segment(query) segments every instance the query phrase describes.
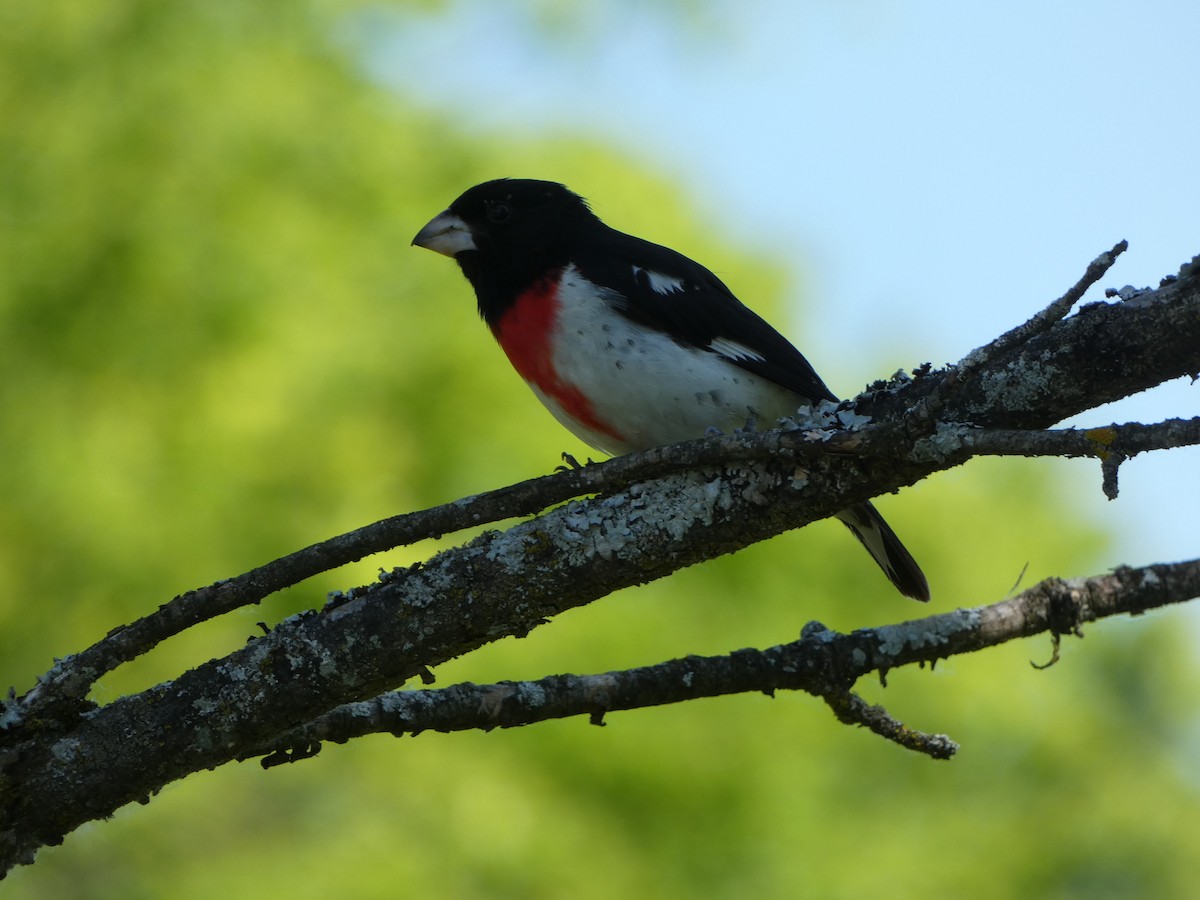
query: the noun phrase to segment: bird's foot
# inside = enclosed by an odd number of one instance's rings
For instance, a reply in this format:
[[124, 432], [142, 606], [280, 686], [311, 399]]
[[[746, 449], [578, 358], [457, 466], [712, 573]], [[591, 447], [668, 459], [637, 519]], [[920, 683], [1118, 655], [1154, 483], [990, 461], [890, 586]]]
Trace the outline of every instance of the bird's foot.
[[571, 454], [565, 451], [561, 454], [564, 464], [555, 467], [554, 471], [559, 472], [582, 469], [585, 465], [594, 463], [589, 457], [586, 462], [582, 464]]

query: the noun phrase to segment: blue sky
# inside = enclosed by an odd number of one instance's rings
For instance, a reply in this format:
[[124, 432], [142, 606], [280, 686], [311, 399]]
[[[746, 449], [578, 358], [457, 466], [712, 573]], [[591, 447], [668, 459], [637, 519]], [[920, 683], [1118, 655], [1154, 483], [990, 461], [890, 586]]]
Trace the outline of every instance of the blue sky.
[[[764, 251], [794, 272], [795, 318], [778, 324], [844, 393], [897, 368], [956, 360], [1061, 295], [1096, 255], [1124, 237], [1132, 245], [1100, 287], [1154, 284], [1200, 250], [1200, 113], [1200, 60], [1191, 37], [1200, 33], [1200, 4], [1192, 0], [978, 4], [939, 2], [711, 2], [684, 27], [667, 4], [616, 2], [568, 4], [455, 0], [439, 16], [398, 18], [371, 58], [373, 71], [408, 97], [449, 113], [483, 136], [490, 131], [583, 135], [612, 143], [677, 179], [703, 213], [732, 239]], [[1121, 498], [1110, 504], [1100, 493], [1098, 465], [1082, 462], [1058, 469], [1078, 483], [1078, 507], [1120, 535], [1113, 564], [1189, 559], [1200, 553], [1200, 448], [1142, 456], [1121, 468]], [[1074, 425], [1200, 414], [1200, 386], [1183, 380], [1081, 417]], [[547, 16], [560, 31], [546, 40]], [[736, 291], [737, 273], [721, 273]], [[610, 208], [592, 197], [619, 228]]]

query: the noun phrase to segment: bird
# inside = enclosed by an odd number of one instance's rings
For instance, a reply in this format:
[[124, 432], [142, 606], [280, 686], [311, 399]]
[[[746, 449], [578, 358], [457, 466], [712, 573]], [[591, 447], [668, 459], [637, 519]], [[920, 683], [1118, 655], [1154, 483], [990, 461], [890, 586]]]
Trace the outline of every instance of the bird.
[[[514, 368], [554, 417], [586, 444], [609, 455], [622, 455], [743, 427], [748, 422], [772, 422], [795, 413], [799, 407], [837, 399], [797, 348], [738, 298], [712, 271], [679, 252], [608, 227], [592, 210], [587, 201], [558, 182], [503, 177], [470, 187], [418, 231], [412, 244], [453, 258], [475, 293], [479, 313]], [[865, 501], [837, 513], [901, 594], [923, 602], [930, 598], [927, 580], [910, 553], [871, 503]]]

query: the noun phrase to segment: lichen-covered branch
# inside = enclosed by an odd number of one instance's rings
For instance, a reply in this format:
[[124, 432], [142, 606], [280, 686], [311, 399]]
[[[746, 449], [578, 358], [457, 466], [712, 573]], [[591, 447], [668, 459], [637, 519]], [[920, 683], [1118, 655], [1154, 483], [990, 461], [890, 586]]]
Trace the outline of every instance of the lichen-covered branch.
[[[871, 419], [857, 431], [806, 423], [794, 431], [726, 436], [591, 466], [388, 522], [316, 546], [249, 575], [184, 597], [48, 672], [39, 686], [0, 710], [0, 869], [4, 870], [73, 830], [190, 773], [260, 750], [338, 707], [393, 689], [417, 673], [506, 635], [525, 633], [557, 613], [824, 517], [861, 500], [902, 487], [982, 452], [1010, 452], [1022, 444], [1015, 432], [1038, 432], [1063, 418], [1200, 368], [1200, 280], [1191, 264], [1180, 276], [1129, 300], [1086, 306], [1075, 315], [1044, 322], [985, 358], [941, 394], [932, 420], [909, 415], [956, 370], [920, 370], [915, 378], [877, 387], [857, 400], [852, 420]], [[577, 495], [584, 498], [436, 555], [420, 566], [388, 573], [375, 584], [347, 591], [325, 609], [293, 617], [247, 645], [149, 690], [97, 707], [82, 697], [95, 676], [175, 632], [334, 565], [434, 532], [527, 513]], [[1109, 434], [1103, 429], [1046, 438], [1102, 458], [1137, 452], [1138, 429], [1121, 425]], [[996, 623], [983, 614], [963, 631], [982, 641]], [[892, 726], [845, 702], [842, 711], [886, 730]], [[1147, 432], [1167, 447], [1171, 422]], [[1027, 449], [1042, 439], [1028, 434]], [[1185, 421], [1179, 433], [1195, 433]]]
[[869, 707], [849, 691], [856, 680], [870, 673], [885, 673], [904, 665], [923, 664], [1046, 632], [1057, 636], [1076, 632], [1082, 624], [1118, 614], [1132, 614], [1200, 597], [1200, 559], [1178, 563], [1119, 569], [1109, 574], [1065, 581], [1052, 578], [1000, 603], [840, 635], [812, 622], [797, 641], [763, 650], [740, 650], [724, 656], [691, 656], [655, 665], [591, 675], [557, 675], [531, 681], [479, 685], [466, 683], [444, 688], [388, 692], [370, 700], [342, 705], [265, 746], [247, 749], [240, 758], [266, 756], [264, 767], [313, 755], [321, 741], [343, 742], [371, 733], [407, 734], [516, 727], [559, 718], [585, 715], [598, 725], [607, 713], [735, 693], [800, 690], [826, 699], [844, 722], [859, 724], [907, 747], [942, 759], [952, 755], [955, 745], [943, 736], [925, 735], [898, 723], [878, 707]]
[[[1200, 373], [1197, 348], [1200, 343], [1200, 264], [1194, 259], [1155, 290], [1116, 294], [1123, 302], [1085, 306], [1075, 317], [1062, 318], [1125, 248], [1124, 241], [1092, 262], [1078, 283], [1026, 323], [967, 355], [958, 365], [858, 397], [857, 413], [881, 420], [906, 421], [909, 434], [932, 433], [938, 421], [1008, 429], [1042, 429], [1069, 416], [1182, 375]], [[686, 466], [754, 457], [771, 452], [770, 442], [751, 447], [735, 438], [721, 443], [665, 453], [660, 450], [558, 473], [424, 511], [393, 517], [311, 546], [239, 576], [181, 595], [138, 621], [116, 629], [97, 644], [65, 660], [42, 680], [59, 698], [82, 698], [98, 677], [194, 624], [249, 604], [314, 575], [381, 551], [472, 526], [532, 513], [563, 500], [632, 483]], [[1115, 463], [1106, 469], [1106, 485], [1115, 494]], [[905, 448], [901, 438], [892, 455], [901, 457]]]

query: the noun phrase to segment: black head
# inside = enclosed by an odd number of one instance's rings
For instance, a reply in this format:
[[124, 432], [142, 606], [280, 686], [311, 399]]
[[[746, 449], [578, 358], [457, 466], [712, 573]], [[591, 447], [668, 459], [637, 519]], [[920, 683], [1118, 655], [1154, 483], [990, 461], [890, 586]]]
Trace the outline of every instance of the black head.
[[551, 272], [568, 264], [582, 234], [600, 224], [583, 199], [556, 182], [526, 179], [500, 179], [480, 184], [467, 190], [417, 234], [412, 243], [454, 258], [476, 291], [481, 313], [489, 319], [498, 314], [523, 290]]

